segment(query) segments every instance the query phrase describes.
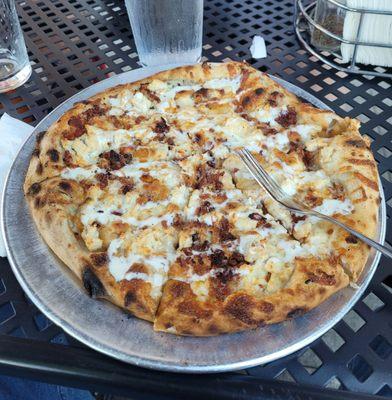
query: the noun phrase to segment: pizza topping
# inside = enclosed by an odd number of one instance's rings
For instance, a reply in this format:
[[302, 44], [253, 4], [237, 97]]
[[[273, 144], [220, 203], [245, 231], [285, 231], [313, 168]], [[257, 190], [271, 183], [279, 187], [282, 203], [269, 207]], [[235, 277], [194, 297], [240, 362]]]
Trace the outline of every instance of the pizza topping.
[[98, 253], [92, 253], [90, 256], [91, 259], [95, 267], [101, 267], [107, 264], [109, 260], [108, 256], [106, 252], [102, 252]]
[[156, 95], [157, 94], [153, 92], [147, 87], [148, 85], [146, 84], [142, 84], [140, 87], [140, 91], [152, 101], [159, 103], [160, 102], [160, 98]]
[[269, 96], [267, 101], [271, 107], [277, 107], [278, 105], [278, 100], [279, 98], [283, 98], [283, 94], [277, 91], [273, 91]]
[[263, 134], [267, 136], [276, 135], [278, 131], [274, 128], [270, 126], [270, 123], [260, 123], [256, 126], [262, 130]]
[[122, 194], [126, 195], [128, 192], [132, 191], [135, 185], [132, 183], [126, 183], [125, 185], [124, 183], [120, 190]]
[[335, 275], [330, 275], [318, 269], [316, 272], [318, 274], [312, 273], [308, 274], [309, 278], [305, 283], [311, 282], [327, 286], [332, 286], [336, 284], [336, 280], [334, 276]]
[[287, 107], [287, 111], [281, 113], [275, 120], [278, 123], [282, 126], [286, 128], [297, 123], [297, 113], [295, 109], [291, 107]]
[[260, 214], [256, 213], [251, 213], [250, 215], [249, 213], [249, 218], [257, 221], [263, 221], [267, 220]]
[[306, 215], [299, 215], [294, 213], [290, 213], [291, 215], [292, 220], [295, 225], [297, 222], [306, 220]]
[[221, 242], [236, 240], [236, 237], [232, 234], [229, 231], [230, 226], [229, 222], [226, 218], [222, 218], [220, 222], [219, 223], [219, 228], [218, 226], [219, 232], [219, 238]]
[[332, 187], [329, 188], [330, 191], [333, 199], [335, 199], [343, 201], [345, 200], [345, 191], [343, 185], [339, 183], [333, 182]]
[[99, 163], [99, 166], [106, 169], [111, 170], [117, 170], [121, 169], [124, 165], [129, 164], [132, 160], [132, 155], [130, 154], [120, 154], [113, 150], [111, 150], [98, 155], [101, 159]]
[[208, 201], [204, 201], [196, 210], [196, 215], [203, 215], [211, 212], [215, 210], [215, 207], [211, 205], [212, 204]]
[[103, 190], [108, 185], [109, 175], [106, 173], [99, 173], [95, 176], [99, 184], [99, 188]]
[[93, 104], [93, 107], [88, 109], [82, 113], [83, 118], [85, 122], [86, 123], [87, 123], [93, 118], [96, 116], [101, 116], [105, 114], [106, 111], [107, 110], [98, 104]]
[[155, 132], [161, 134], [163, 134], [169, 132], [170, 129], [166, 122], [167, 121], [163, 118], [162, 118], [155, 124], [154, 131]]
[[66, 166], [69, 167], [73, 167], [73, 161], [72, 156], [69, 150], [65, 150], [63, 156], [63, 160]]
[[73, 128], [72, 130], [64, 132], [63, 135], [66, 139], [71, 140], [73, 140], [85, 134], [86, 130], [82, 118], [77, 116], [72, 116], [68, 121], [68, 125]]
[[313, 170], [315, 166], [315, 153], [313, 152], [307, 151], [306, 149], [302, 149], [301, 154], [304, 164], [308, 171], [309, 170]]

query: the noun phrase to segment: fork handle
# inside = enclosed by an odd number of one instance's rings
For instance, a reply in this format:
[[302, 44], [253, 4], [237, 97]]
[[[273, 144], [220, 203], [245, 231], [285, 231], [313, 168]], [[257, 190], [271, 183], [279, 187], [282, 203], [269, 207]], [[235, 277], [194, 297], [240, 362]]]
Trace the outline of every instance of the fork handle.
[[339, 221], [329, 216], [313, 211], [312, 214], [313, 215], [333, 223], [339, 226], [365, 243], [374, 248], [387, 257], [392, 258], [392, 251], [385, 246], [375, 241], [355, 230], [346, 225]]

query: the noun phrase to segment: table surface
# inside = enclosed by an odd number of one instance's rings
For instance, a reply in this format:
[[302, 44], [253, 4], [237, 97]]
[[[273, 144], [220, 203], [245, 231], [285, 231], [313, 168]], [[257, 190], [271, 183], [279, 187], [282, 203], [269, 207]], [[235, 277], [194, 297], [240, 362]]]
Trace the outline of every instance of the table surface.
[[[301, 87], [318, 97], [339, 114], [357, 118], [362, 122], [362, 133], [371, 139], [373, 152], [377, 161], [387, 203], [387, 215], [391, 217], [392, 197], [392, 146], [389, 132], [392, 127], [392, 81], [378, 77], [348, 75], [330, 68], [305, 52], [296, 41], [293, 26], [293, 1], [253, 0], [205, 0], [205, 12], [203, 58], [212, 61], [245, 60], [260, 70], [273, 74]], [[23, 87], [0, 96], [0, 110], [34, 125], [56, 106], [81, 89], [110, 76], [139, 67], [137, 55], [123, 1], [115, 0], [67, 0], [32, 0], [18, 2], [18, 10], [33, 69], [32, 77]], [[387, 259], [382, 259], [374, 278], [363, 297], [338, 324], [321, 338], [306, 348], [290, 356], [264, 366], [252, 368], [242, 372], [250, 376], [288, 381], [392, 397], [392, 274]], [[7, 262], [4, 258], [0, 263], [0, 334], [43, 342], [66, 344], [75, 349], [82, 347], [46, 318], [26, 297], [14, 277]], [[252, 38], [257, 33], [266, 39], [268, 58], [256, 61], [250, 57], [249, 48]], [[387, 242], [392, 243], [391, 222], [388, 218]], [[90, 357], [100, 357], [91, 351]]]

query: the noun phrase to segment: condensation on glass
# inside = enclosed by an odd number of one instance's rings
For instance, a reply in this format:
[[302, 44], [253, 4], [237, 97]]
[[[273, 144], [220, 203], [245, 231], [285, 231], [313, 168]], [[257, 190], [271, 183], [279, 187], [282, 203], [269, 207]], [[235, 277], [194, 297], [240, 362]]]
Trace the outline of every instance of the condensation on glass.
[[19, 22], [15, 6], [14, 0], [0, 0], [0, 92], [6, 92], [18, 87], [27, 81], [31, 74], [31, 69], [25, 44], [22, 31]]
[[125, 0], [126, 5], [141, 65], [148, 66], [182, 63], [195, 63], [200, 61], [202, 48], [203, 1], [203, 0]]

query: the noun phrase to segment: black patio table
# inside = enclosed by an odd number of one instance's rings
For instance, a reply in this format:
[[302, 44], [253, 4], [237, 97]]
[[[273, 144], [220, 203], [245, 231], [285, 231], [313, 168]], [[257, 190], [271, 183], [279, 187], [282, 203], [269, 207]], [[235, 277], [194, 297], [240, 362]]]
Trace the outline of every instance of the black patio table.
[[[6, 259], [0, 259], [0, 373], [14, 375], [106, 392], [127, 394], [135, 398], [219, 398], [312, 399], [373, 398], [372, 394], [392, 398], [392, 263], [383, 258], [372, 281], [363, 297], [343, 319], [317, 341], [292, 355], [266, 365], [234, 373], [207, 375], [179, 375], [146, 370], [118, 362], [87, 348], [70, 337], [45, 317], [26, 297], [16, 280]], [[293, 27], [293, 0], [205, 0], [205, 11], [203, 56], [210, 61], [245, 60], [258, 69], [278, 76], [301, 87], [318, 97], [338, 113], [358, 118], [362, 123], [362, 133], [370, 137], [385, 193], [388, 217], [392, 211], [392, 146], [389, 132], [392, 128], [392, 81], [379, 77], [351, 75], [330, 68], [305, 52], [297, 42]], [[0, 110], [31, 124], [35, 125], [56, 106], [81, 89], [113, 75], [140, 67], [123, 0], [18, 0], [18, 10], [33, 69], [33, 76], [23, 87], [0, 96]], [[261, 35], [266, 39], [268, 59], [252, 60], [248, 49], [255, 34]], [[392, 244], [392, 224], [388, 220], [387, 241]], [[339, 389], [343, 392], [330, 392], [328, 388]]]

